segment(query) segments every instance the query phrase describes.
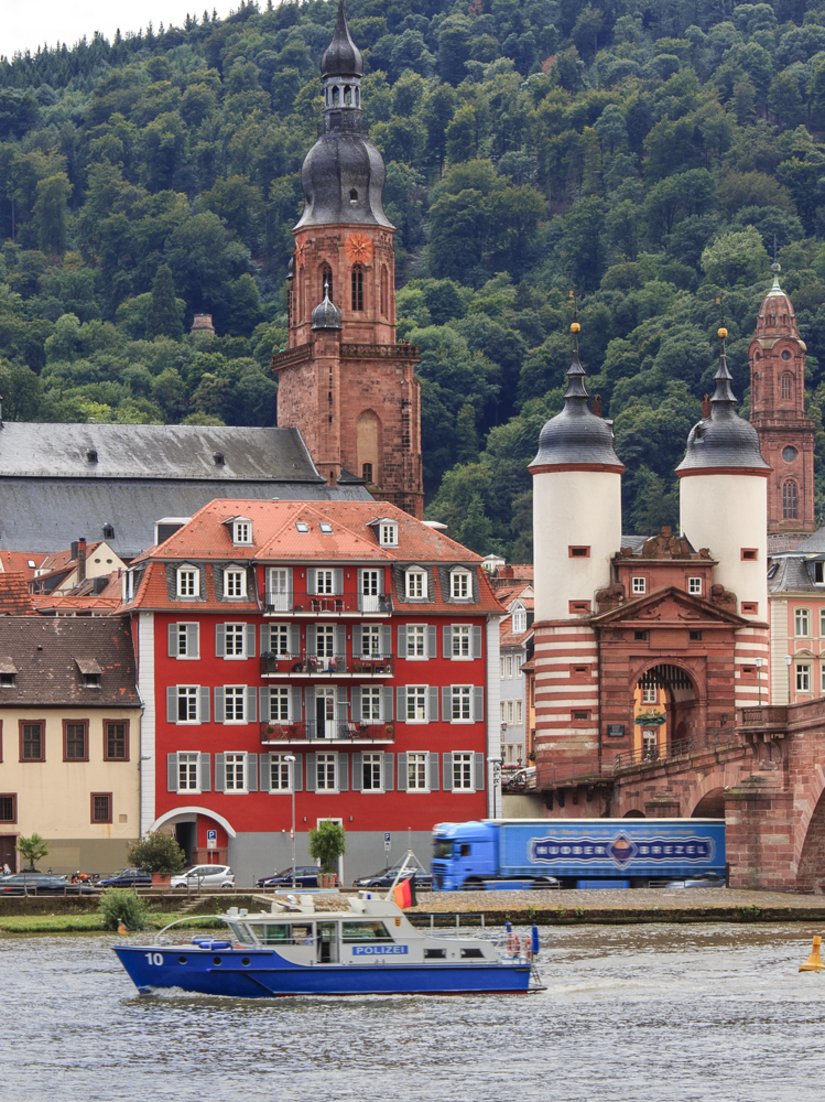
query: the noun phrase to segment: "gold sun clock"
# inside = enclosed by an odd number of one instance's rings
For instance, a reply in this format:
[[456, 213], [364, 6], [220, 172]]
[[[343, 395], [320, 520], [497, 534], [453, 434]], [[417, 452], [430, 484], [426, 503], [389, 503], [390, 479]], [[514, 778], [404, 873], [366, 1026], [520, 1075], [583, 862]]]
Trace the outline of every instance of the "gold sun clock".
[[370, 237], [364, 234], [355, 233], [350, 235], [346, 241], [345, 250], [347, 258], [351, 264], [369, 264], [372, 259], [372, 242]]

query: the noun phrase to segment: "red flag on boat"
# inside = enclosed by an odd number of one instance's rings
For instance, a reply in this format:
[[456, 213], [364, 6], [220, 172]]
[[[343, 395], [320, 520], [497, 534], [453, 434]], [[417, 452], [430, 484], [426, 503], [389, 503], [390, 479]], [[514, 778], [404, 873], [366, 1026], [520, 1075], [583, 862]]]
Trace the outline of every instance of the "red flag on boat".
[[393, 890], [393, 900], [402, 910], [415, 905], [417, 901], [412, 877], [407, 877], [399, 882]]

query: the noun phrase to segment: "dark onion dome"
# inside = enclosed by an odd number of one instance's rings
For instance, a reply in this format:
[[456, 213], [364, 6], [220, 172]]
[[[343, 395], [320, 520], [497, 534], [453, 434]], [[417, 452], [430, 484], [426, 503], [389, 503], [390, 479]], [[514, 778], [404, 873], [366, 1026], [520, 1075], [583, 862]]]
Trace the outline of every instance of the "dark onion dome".
[[567, 373], [568, 385], [564, 398], [564, 409], [544, 425], [539, 437], [539, 450], [529, 467], [563, 466], [609, 468], [620, 473], [624, 468], [614, 449], [612, 428], [604, 418], [593, 413], [588, 406], [588, 394], [585, 383], [586, 373], [579, 359], [578, 346], [574, 345], [572, 363]]
[[[750, 422], [739, 417], [735, 410], [736, 401], [731, 386], [732, 377], [729, 371], [723, 345], [715, 378], [716, 386], [714, 394], [710, 401], [710, 411], [690, 430], [685, 457], [676, 469], [678, 474], [705, 469], [728, 469], [732, 468], [765, 471], [771, 469], [760, 454], [758, 432]], [[723, 339], [728, 332], [721, 328], [718, 335]]]
[[322, 61], [324, 101], [324, 131], [305, 158], [302, 169], [302, 181], [306, 208], [294, 229], [310, 226], [350, 224], [375, 225], [393, 228], [384, 211], [382, 198], [385, 179], [385, 166], [380, 153], [365, 135], [361, 118], [360, 82], [362, 70], [361, 56], [350, 36], [342, 3], [340, 3], [335, 33]]
[[329, 299], [326, 287], [323, 301], [312, 310], [312, 330], [341, 330], [341, 310]]
[[340, 0], [335, 31], [331, 43], [323, 55], [321, 63], [321, 72], [324, 77], [333, 75], [344, 76], [363, 76], [362, 55], [351, 38], [346, 19], [343, 0]]

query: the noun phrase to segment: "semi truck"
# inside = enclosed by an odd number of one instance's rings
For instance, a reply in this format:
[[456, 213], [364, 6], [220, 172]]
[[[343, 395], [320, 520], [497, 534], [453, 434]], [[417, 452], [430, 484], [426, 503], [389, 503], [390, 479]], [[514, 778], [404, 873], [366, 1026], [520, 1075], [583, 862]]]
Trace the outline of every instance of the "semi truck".
[[653, 886], [664, 881], [698, 877], [719, 878], [723, 884], [726, 874], [724, 819], [697, 818], [684, 819], [604, 819], [499, 819], [437, 824], [433, 830], [433, 890], [563, 887], [568, 888], [627, 888]]

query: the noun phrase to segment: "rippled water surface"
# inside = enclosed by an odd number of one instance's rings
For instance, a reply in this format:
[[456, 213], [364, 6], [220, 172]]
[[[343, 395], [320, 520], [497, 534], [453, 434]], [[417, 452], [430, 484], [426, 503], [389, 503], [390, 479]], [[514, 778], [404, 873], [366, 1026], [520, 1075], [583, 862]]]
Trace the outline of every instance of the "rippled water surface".
[[825, 974], [797, 972], [810, 950], [812, 930], [798, 926], [727, 926], [557, 927], [542, 931], [545, 993], [530, 996], [420, 997], [238, 1001], [175, 994], [138, 996], [110, 949], [110, 936], [0, 937], [0, 1093], [1, 1102], [121, 1102], [256, 1102], [263, 1099], [316, 1102], [500, 1102], [619, 1102], [818, 1102], [825, 1097]]

